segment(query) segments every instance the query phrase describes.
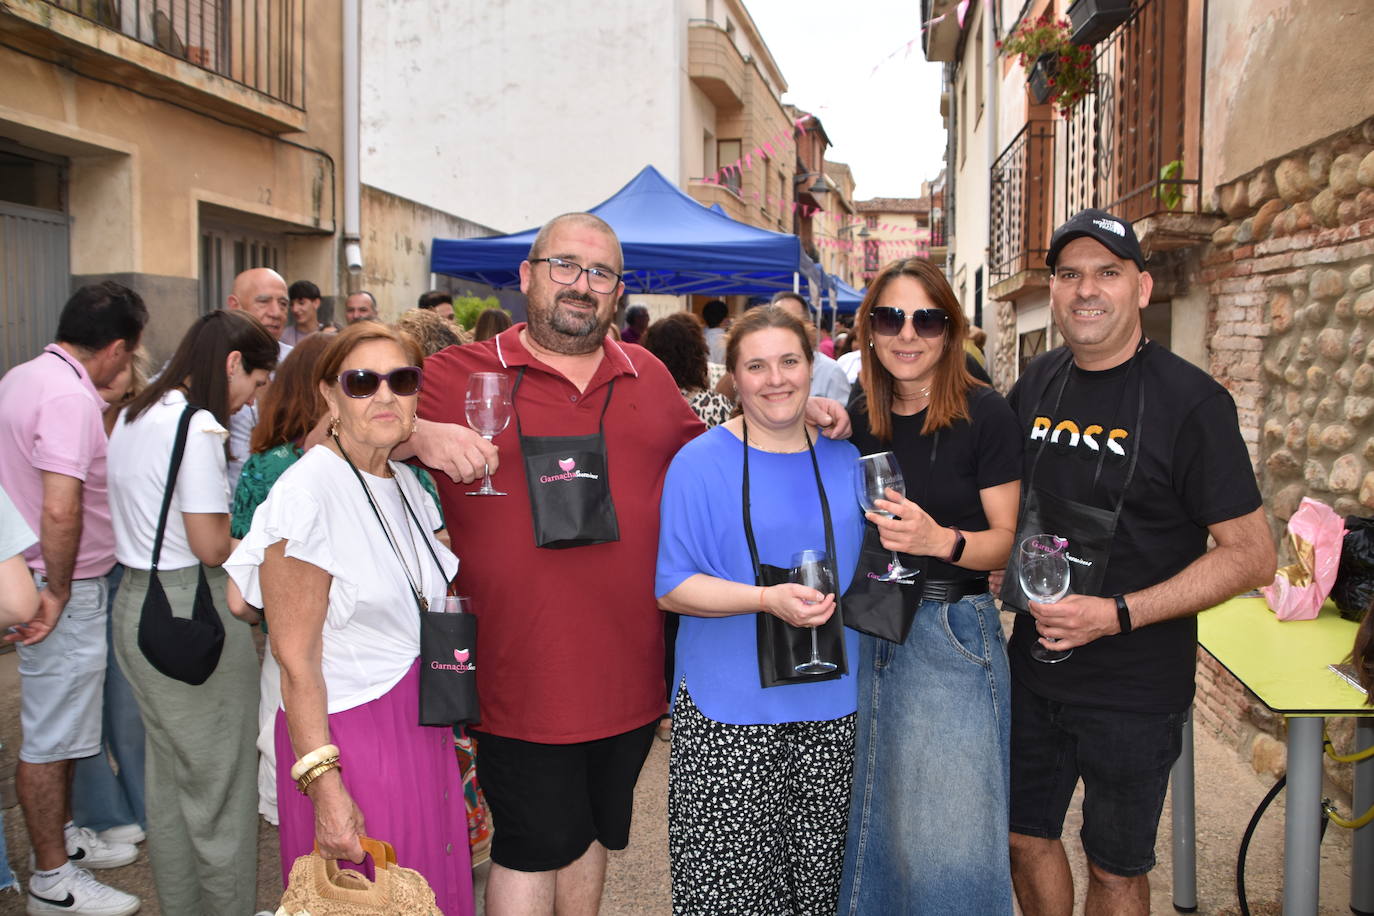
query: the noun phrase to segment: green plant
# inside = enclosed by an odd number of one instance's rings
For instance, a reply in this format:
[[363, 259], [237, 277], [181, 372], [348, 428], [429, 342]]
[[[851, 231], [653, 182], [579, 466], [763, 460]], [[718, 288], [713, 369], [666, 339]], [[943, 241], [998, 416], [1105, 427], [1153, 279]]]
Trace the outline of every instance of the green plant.
[[481, 312], [487, 309], [501, 309], [499, 301], [495, 296], [478, 297], [467, 291], [463, 296], [455, 296], [453, 302], [454, 316], [453, 320], [468, 330], [472, 330]]
[[1037, 63], [1045, 58], [1052, 98], [1061, 112], [1066, 113], [1095, 87], [1095, 71], [1092, 50], [1089, 45], [1074, 45], [1070, 39], [1070, 23], [1066, 20], [1053, 20], [1046, 14], [1035, 19], [1023, 22], [1005, 41], [997, 43], [1005, 55], [1015, 55], [1028, 76]]
[[1182, 159], [1176, 159], [1162, 166], [1159, 173], [1159, 182], [1153, 190], [1153, 196], [1157, 199], [1170, 211], [1176, 209], [1183, 201], [1183, 191], [1182, 186], [1178, 181], [1183, 171], [1183, 163]]

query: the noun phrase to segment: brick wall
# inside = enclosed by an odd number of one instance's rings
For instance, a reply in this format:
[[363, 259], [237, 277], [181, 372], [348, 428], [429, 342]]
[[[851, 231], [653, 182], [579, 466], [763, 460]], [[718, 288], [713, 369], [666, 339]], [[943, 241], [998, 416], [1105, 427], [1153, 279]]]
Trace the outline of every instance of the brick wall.
[[[1207, 288], [1214, 303], [1209, 320], [1211, 373], [1233, 393], [1277, 542], [1302, 496], [1323, 500], [1341, 514], [1374, 515], [1374, 118], [1348, 130], [1274, 161], [1218, 189], [1217, 203], [1227, 220], [1213, 235], [1195, 279]], [[1221, 667], [1200, 651], [1196, 720], [1250, 755], [1257, 771], [1283, 772], [1283, 721], [1269, 712]], [[1336, 719], [1329, 724], [1338, 747], [1348, 747], [1353, 721]], [[1333, 779], [1349, 791], [1350, 766], [1329, 766]], [[1281, 554], [1280, 566], [1293, 559]]]

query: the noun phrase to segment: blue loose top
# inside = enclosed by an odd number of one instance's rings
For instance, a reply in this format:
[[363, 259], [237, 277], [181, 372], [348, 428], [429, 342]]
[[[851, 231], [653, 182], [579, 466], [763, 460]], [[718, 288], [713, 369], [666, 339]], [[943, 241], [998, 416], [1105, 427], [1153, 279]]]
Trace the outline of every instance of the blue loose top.
[[[755, 616], [746, 612], [716, 619], [682, 615], [675, 656], [674, 695], [684, 681], [700, 711], [713, 720], [739, 725], [831, 720], [855, 712], [859, 635], [846, 627], [845, 643], [850, 673], [841, 678], [813, 683], [761, 688], [758, 671]], [[723, 426], [714, 428], [682, 447], [670, 465], [663, 490], [655, 592], [661, 598], [696, 573], [748, 584], [755, 582], [741, 514], [743, 443]], [[825, 548], [824, 525], [813, 466], [808, 452], [780, 454], [749, 449], [752, 525], [761, 563], [787, 568], [795, 551]], [[858, 561], [864, 525], [852, 482], [859, 453], [850, 443], [820, 437], [814, 445], [831, 513], [841, 594], [848, 586]]]

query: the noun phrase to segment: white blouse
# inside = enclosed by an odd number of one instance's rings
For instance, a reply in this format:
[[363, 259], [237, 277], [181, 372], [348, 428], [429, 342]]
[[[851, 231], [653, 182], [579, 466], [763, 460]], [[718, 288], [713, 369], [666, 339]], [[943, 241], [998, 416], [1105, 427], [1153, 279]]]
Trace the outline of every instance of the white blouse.
[[[264, 606], [258, 571], [266, 549], [277, 541], [286, 540], [285, 555], [324, 569], [332, 578], [323, 633], [322, 667], [327, 693], [327, 709], [330, 714], [360, 706], [387, 693], [404, 675], [419, 654], [419, 614], [407, 576], [355, 475], [340, 456], [319, 444], [283, 473], [256, 511], [250, 530], [224, 566], [250, 604], [263, 608], [269, 627], [273, 626], [273, 608]], [[411, 470], [393, 461], [391, 479], [361, 473], [373, 498], [396, 538], [407, 567], [431, 602], [443, 596], [458, 567], [458, 559], [431, 533], [442, 525], [436, 505]], [[419, 532], [401, 503], [400, 490], [426, 530]], [[421, 539], [427, 539], [444, 568], [441, 573]]]

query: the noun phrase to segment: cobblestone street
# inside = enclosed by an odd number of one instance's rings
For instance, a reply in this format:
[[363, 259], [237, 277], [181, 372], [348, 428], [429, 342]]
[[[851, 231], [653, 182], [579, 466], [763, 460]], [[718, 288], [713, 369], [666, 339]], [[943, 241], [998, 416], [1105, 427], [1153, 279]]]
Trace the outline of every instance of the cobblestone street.
[[[1257, 803], [1272, 783], [1256, 775], [1228, 746], [1200, 727], [1196, 736], [1199, 914], [1238, 915], [1234, 886], [1235, 857], [1243, 830]], [[656, 741], [638, 785], [632, 839], [628, 850], [611, 854], [602, 910], [603, 916], [633, 916], [670, 912], [666, 817], [668, 744]], [[17, 655], [10, 651], [0, 655], [0, 801], [3, 807], [10, 862], [21, 882], [28, 876], [28, 843], [19, 808], [14, 803], [13, 776], [19, 739]], [[1282, 796], [1266, 815], [1252, 845], [1247, 876], [1252, 911], [1256, 914], [1277, 914], [1281, 892]], [[1350, 835], [1333, 826], [1322, 845], [1322, 915], [1348, 913]], [[258, 906], [275, 910], [281, 891], [276, 829], [260, 820]], [[97, 878], [144, 898], [142, 914], [159, 914], [146, 851], [132, 866], [97, 873]], [[1151, 876], [1154, 914], [1171, 914], [1170, 810], [1166, 802], [1158, 849], [1160, 863]], [[22, 895], [0, 894], [0, 915], [24, 912]], [[1068, 843], [1078, 885], [1085, 880], [1084, 862], [1075, 840]], [[1076, 819], [1066, 827], [1065, 837], [1077, 837]], [[479, 884], [485, 879], [486, 865], [475, 873]], [[1348, 798], [1339, 802], [1348, 811]]]

